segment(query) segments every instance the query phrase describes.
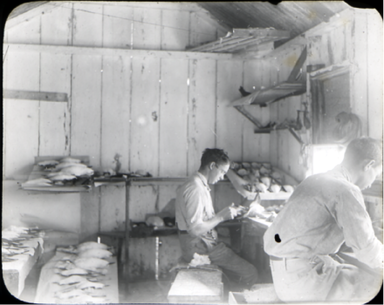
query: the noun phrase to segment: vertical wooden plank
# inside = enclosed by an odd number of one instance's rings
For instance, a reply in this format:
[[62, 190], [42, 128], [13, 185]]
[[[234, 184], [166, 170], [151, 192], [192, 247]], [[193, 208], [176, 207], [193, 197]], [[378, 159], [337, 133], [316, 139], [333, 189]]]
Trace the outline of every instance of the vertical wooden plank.
[[200, 161], [202, 153], [206, 148], [213, 148], [215, 144], [216, 133], [215, 128], [216, 110], [215, 112], [216, 86], [216, 81], [215, 77], [216, 73], [216, 62], [213, 60], [192, 60], [190, 63], [190, 85], [189, 102], [188, 125], [188, 176], [200, 167]]
[[[243, 135], [243, 161], [269, 161], [269, 134], [255, 134], [254, 131], [257, 127], [250, 121], [246, 120], [244, 124]], [[244, 88], [248, 88], [247, 91], [252, 91], [270, 87], [270, 81], [269, 76], [272, 71], [269, 64], [265, 66], [259, 59], [247, 62], [244, 66]], [[269, 106], [265, 107], [255, 106], [249, 106], [248, 110], [259, 122], [263, 126], [267, 125], [270, 120], [270, 110]], [[263, 71], [263, 73], [258, 73], [255, 71]]]
[[190, 27], [189, 46], [194, 47], [198, 46], [204, 43], [212, 42], [220, 37], [224, 37], [226, 34], [222, 28], [218, 29], [218, 26], [214, 26], [213, 23], [208, 21], [211, 17], [205, 12], [190, 12]]
[[[34, 162], [34, 157], [38, 155], [39, 143], [39, 114], [38, 109], [39, 105], [39, 101], [21, 100], [4, 100], [4, 173], [7, 178], [18, 177], [27, 178]], [[39, 91], [39, 68], [40, 62], [39, 53], [31, 52], [7, 52], [4, 60], [3, 89], [26, 90]]]
[[176, 198], [176, 191], [179, 186], [179, 184], [172, 184], [168, 185], [163, 185], [159, 186], [159, 194], [158, 211], [161, 212], [164, 208], [172, 199]]
[[159, 65], [160, 60], [157, 58], [133, 58], [132, 84], [131, 115], [132, 120], [131, 125], [130, 152], [130, 161], [131, 171], [142, 170], [148, 171], [154, 176], [158, 176], [159, 160], [158, 155], [159, 123], [158, 119], [159, 113]]
[[153, 185], [147, 185], [143, 186], [130, 186], [130, 195], [129, 210], [130, 220], [134, 222], [140, 222], [145, 221], [147, 214], [152, 214], [156, 213], [156, 206], [158, 206], [158, 196], [157, 186]]
[[[266, 82], [270, 83], [271, 72], [273, 69], [273, 74], [275, 78], [274, 82], [278, 83], [285, 78], [284, 71], [282, 71], [283, 61], [275, 57], [267, 57], [263, 62], [261, 73], [260, 72], [263, 82], [264, 87]], [[280, 157], [279, 140], [280, 135], [278, 131], [271, 131], [269, 135], [269, 160], [273, 166], [278, 166], [279, 164]], [[269, 105], [269, 117], [271, 123], [280, 124], [280, 114], [279, 116], [280, 103], [276, 102]], [[269, 75], [269, 77], [266, 81], [266, 79]]]
[[129, 153], [130, 111], [131, 59], [126, 57], [108, 56], [103, 57], [102, 90], [102, 102], [101, 143], [101, 165], [104, 171], [108, 171], [111, 167], [114, 171], [116, 168], [115, 156], [118, 155], [121, 166], [120, 172], [128, 172], [129, 168], [128, 163]]
[[325, 66], [328, 66], [333, 64], [332, 51], [330, 54], [329, 50], [331, 49], [330, 34], [331, 33], [327, 32], [322, 35], [321, 38], [321, 52], [322, 60]]
[[29, 175], [34, 163], [34, 158], [38, 153], [38, 142], [39, 144], [38, 129], [39, 120], [38, 117], [38, 101], [22, 100], [9, 100], [5, 99], [3, 104], [4, 116], [4, 163], [3, 172], [6, 179], [17, 179], [26, 180]]
[[[133, 42], [133, 49], [153, 49], [158, 50], [161, 46], [161, 10], [157, 9], [153, 10], [149, 8], [138, 8], [134, 7], [134, 19]], [[147, 6], [152, 4], [146, 3]]]
[[166, 50], [184, 50], [188, 44], [189, 40], [189, 12], [185, 11], [168, 10], [164, 9], [166, 10], [162, 10], [162, 32], [161, 49]]
[[330, 40], [332, 48], [333, 57], [334, 63], [339, 63], [343, 62], [346, 58], [345, 31], [345, 24], [341, 25], [343, 26], [334, 27], [336, 28], [330, 32]]
[[39, 87], [39, 74], [40, 60], [39, 53], [35, 52], [27, 52], [9, 51], [4, 55], [3, 76], [3, 89], [21, 90], [38, 91]]
[[242, 96], [238, 90], [241, 84], [242, 74], [242, 62], [240, 61], [224, 60], [217, 61], [218, 66], [217, 71], [217, 112], [216, 129], [217, 137], [216, 139], [217, 147], [221, 147], [227, 151], [231, 160], [236, 161], [241, 161], [242, 155], [242, 127], [246, 118], [233, 107], [229, 107], [229, 104]]
[[25, 191], [20, 191], [19, 186], [13, 181], [3, 181], [3, 194], [2, 225], [4, 228], [11, 225], [18, 226], [25, 226], [32, 227], [37, 225], [40, 229], [59, 230], [80, 234], [80, 193], [74, 193], [58, 194], [40, 193], [36, 193], [32, 194]]
[[171, 268], [177, 265], [179, 259], [182, 255], [179, 239], [177, 235], [171, 235], [169, 236], [160, 237], [161, 245], [159, 248], [159, 273], [160, 279], [165, 278], [169, 278], [169, 272]]
[[[67, 102], [40, 102], [40, 143], [39, 156], [56, 155], [61, 156], [69, 154], [69, 121], [70, 115]], [[46, 53], [41, 53], [41, 81], [40, 90], [51, 92], [63, 92], [70, 95], [70, 74], [71, 60], [70, 56], [66, 55]]]
[[131, 281], [150, 277], [155, 278], [155, 262], [156, 258], [155, 251], [155, 237], [149, 237], [147, 238], [132, 238], [130, 242], [129, 253], [129, 262], [127, 262], [129, 270], [129, 277]]
[[368, 82], [368, 135], [373, 138], [382, 140], [383, 132], [383, 53], [383, 37], [382, 18], [376, 11], [368, 13], [367, 34], [367, 46], [368, 72], [367, 71]]
[[81, 214], [80, 221], [80, 226], [81, 230], [80, 235], [80, 241], [83, 241], [100, 231], [100, 226], [99, 222], [100, 214], [100, 188], [95, 188], [89, 192], [80, 192], [80, 203], [81, 201], [80, 210], [81, 208], [80, 216]]
[[215, 212], [217, 213], [224, 208], [230, 206], [232, 202], [233, 203], [237, 204], [241, 204], [244, 198], [236, 191], [232, 184], [216, 184], [214, 187], [214, 195], [215, 193], [214, 200], [213, 200]]
[[348, 60], [351, 62], [353, 62], [354, 52], [353, 45], [353, 41], [354, 21], [354, 12], [351, 12], [351, 16], [348, 20], [348, 21], [345, 25], [345, 38], [346, 56], [346, 60]]
[[25, 21], [9, 29], [5, 28], [4, 37], [4, 42], [11, 43], [40, 43], [40, 15], [33, 18]]
[[[322, 36], [311, 36], [307, 37], [308, 44], [307, 45], [308, 50], [307, 55], [307, 65], [325, 64], [323, 59], [322, 61], [322, 57], [323, 54], [322, 49]], [[350, 45], [348, 48], [349, 54], [350, 52]]]
[[368, 135], [368, 111], [367, 106], [368, 90], [367, 51], [368, 43], [367, 39], [368, 35], [367, 30], [367, 24], [368, 22], [366, 13], [361, 11], [356, 11], [355, 17], [354, 38], [355, 61], [358, 65], [358, 69], [356, 73], [351, 73], [351, 108], [352, 112], [358, 115], [362, 122], [362, 129], [363, 135]]
[[90, 163], [95, 169], [99, 169], [100, 165], [100, 127], [101, 123], [100, 119], [101, 113], [101, 56], [73, 55], [72, 86], [72, 104], [71, 149], [70, 151], [71, 155], [90, 155]]
[[104, 4], [103, 39], [103, 47], [131, 48], [132, 23], [133, 13], [133, 8], [124, 6], [122, 2], [117, 5], [115, 4], [113, 5]]
[[187, 77], [188, 79], [188, 60], [180, 59], [161, 59], [161, 91], [159, 115], [158, 119], [159, 123], [159, 175], [163, 177], [170, 176], [174, 176], [185, 177], [187, 170], [186, 166], [187, 136], [187, 112], [188, 102], [185, 98], [188, 94]]
[[100, 211], [100, 231], [123, 231], [125, 228], [125, 186], [101, 186]]
[[69, 139], [68, 128], [66, 119], [69, 114], [67, 110], [67, 104], [58, 102], [41, 102], [40, 107], [40, 121], [39, 125], [40, 133], [40, 137], [39, 156], [46, 156], [50, 155], [55, 156], [63, 156], [68, 154], [68, 148], [69, 148], [67, 144]]
[[52, 10], [48, 13], [41, 15], [41, 43], [51, 45], [72, 45], [72, 27], [73, 29], [72, 8], [73, 4], [69, 2], [63, 2], [61, 5]]
[[102, 46], [103, 41], [102, 40], [103, 10], [103, 6], [98, 4], [82, 2], [73, 2], [74, 11], [73, 40], [73, 45], [84, 46]]

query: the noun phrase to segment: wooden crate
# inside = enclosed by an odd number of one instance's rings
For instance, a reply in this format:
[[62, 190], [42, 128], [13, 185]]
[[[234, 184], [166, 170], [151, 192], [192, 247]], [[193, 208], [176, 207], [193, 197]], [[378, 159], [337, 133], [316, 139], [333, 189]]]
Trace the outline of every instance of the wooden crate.
[[[36, 294], [35, 299], [35, 303], [48, 303], [55, 304], [56, 302], [55, 294], [58, 290], [63, 289], [55, 282], [57, 282], [65, 277], [59, 274], [55, 273], [55, 266], [58, 261], [65, 257], [72, 259], [77, 255], [60, 252], [56, 252], [55, 256], [49, 261], [44, 265], [41, 271]], [[106, 286], [102, 288], [103, 294], [107, 297], [109, 301], [108, 303], [119, 303], [118, 284], [118, 270], [116, 256], [108, 259], [112, 263], [107, 266], [108, 271], [105, 276], [100, 276], [100, 282], [103, 282]]]
[[168, 293], [168, 300], [170, 303], [193, 302], [203, 303], [218, 302], [222, 301], [223, 293], [222, 272], [219, 270], [211, 270], [213, 271], [196, 269], [184, 269], [179, 271]]
[[234, 292], [230, 291], [228, 297], [228, 304], [278, 304], [282, 303], [277, 296], [273, 284], [258, 284], [253, 286], [252, 290], [248, 291], [241, 292]]

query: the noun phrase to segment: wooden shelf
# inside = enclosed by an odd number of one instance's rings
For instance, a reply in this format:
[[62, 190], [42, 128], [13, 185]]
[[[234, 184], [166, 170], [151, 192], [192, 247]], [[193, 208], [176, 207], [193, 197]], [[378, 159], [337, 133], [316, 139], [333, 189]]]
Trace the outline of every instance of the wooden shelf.
[[291, 73], [286, 81], [280, 83], [275, 86], [268, 88], [255, 91], [250, 94], [232, 102], [230, 106], [258, 105], [265, 106], [278, 100], [291, 95], [296, 95], [303, 94], [306, 90], [306, 80], [300, 72], [304, 73], [302, 67], [306, 59], [307, 55], [307, 49], [305, 46]]
[[131, 185], [147, 185], [151, 184], [162, 185], [177, 184], [181, 184], [188, 178], [184, 177], [130, 177], [127, 182]]
[[268, 28], [264, 29], [256, 28], [249, 28], [245, 29], [233, 29], [233, 33], [228, 33], [227, 36], [221, 38], [215, 41], [196, 47], [190, 49], [187, 51], [200, 52], [212, 52], [233, 53], [244, 50], [244, 49], [258, 47], [258, 46], [280, 40], [289, 39], [290, 35], [289, 31], [285, 31], [272, 29]]
[[[49, 186], [27, 185], [21, 185], [21, 189], [29, 192], [42, 193], [71, 193], [86, 192], [90, 191], [92, 188], [91, 182], [86, 184], [72, 185], [57, 185], [53, 184]], [[60, 160], [67, 156], [36, 156], [35, 159], [35, 163], [29, 176], [27, 181], [36, 179], [43, 178], [51, 172], [42, 170], [38, 163], [42, 161], [53, 160]], [[89, 156], [70, 156], [76, 159], [80, 159], [84, 165], [89, 166]], [[88, 179], [91, 181], [91, 177]]]
[[231, 103], [231, 106], [258, 105], [267, 105], [285, 97], [292, 95], [298, 95], [306, 92], [306, 84], [302, 82], [283, 82], [273, 87], [256, 91], [247, 96], [241, 98]]

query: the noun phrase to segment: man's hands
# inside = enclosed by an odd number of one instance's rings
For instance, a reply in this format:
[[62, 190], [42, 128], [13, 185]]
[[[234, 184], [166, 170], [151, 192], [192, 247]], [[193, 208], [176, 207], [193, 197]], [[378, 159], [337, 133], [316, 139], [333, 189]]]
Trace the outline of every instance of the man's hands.
[[214, 229], [218, 224], [224, 221], [233, 219], [239, 215], [243, 215], [247, 212], [248, 208], [241, 206], [236, 206], [233, 202], [232, 205], [227, 207], [223, 209], [219, 212], [211, 219], [205, 221], [201, 221], [192, 223], [189, 230], [191, 234], [195, 236], [199, 236], [206, 233], [210, 230]]
[[233, 219], [237, 216], [242, 215], [248, 210], [245, 207], [241, 206], [236, 206], [233, 202], [232, 205], [223, 209], [219, 212], [218, 211], [217, 216], [221, 217], [223, 220], [224, 221]]

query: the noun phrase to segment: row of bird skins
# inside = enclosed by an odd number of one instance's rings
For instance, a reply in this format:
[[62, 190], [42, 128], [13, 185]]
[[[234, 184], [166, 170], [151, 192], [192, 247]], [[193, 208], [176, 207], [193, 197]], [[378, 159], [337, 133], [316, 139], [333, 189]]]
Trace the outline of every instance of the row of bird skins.
[[64, 304], [73, 303], [106, 303], [110, 302], [104, 288], [106, 287], [106, 283], [108, 272], [108, 266], [111, 262], [110, 258], [114, 255], [111, 248], [103, 243], [91, 242], [85, 242], [78, 245], [64, 248], [60, 247], [56, 250], [66, 254], [55, 265], [55, 273], [60, 275], [60, 279], [53, 283], [57, 286], [55, 290], [55, 302]]
[[73, 181], [80, 177], [83, 178], [88, 178], [94, 175], [94, 170], [86, 165], [87, 164], [82, 163], [80, 159], [70, 157], [66, 157], [59, 160], [50, 160], [42, 161], [37, 164], [43, 172], [43, 176], [35, 179], [28, 180], [21, 185], [22, 187], [41, 186], [64, 185], [64, 183], [69, 181]]

